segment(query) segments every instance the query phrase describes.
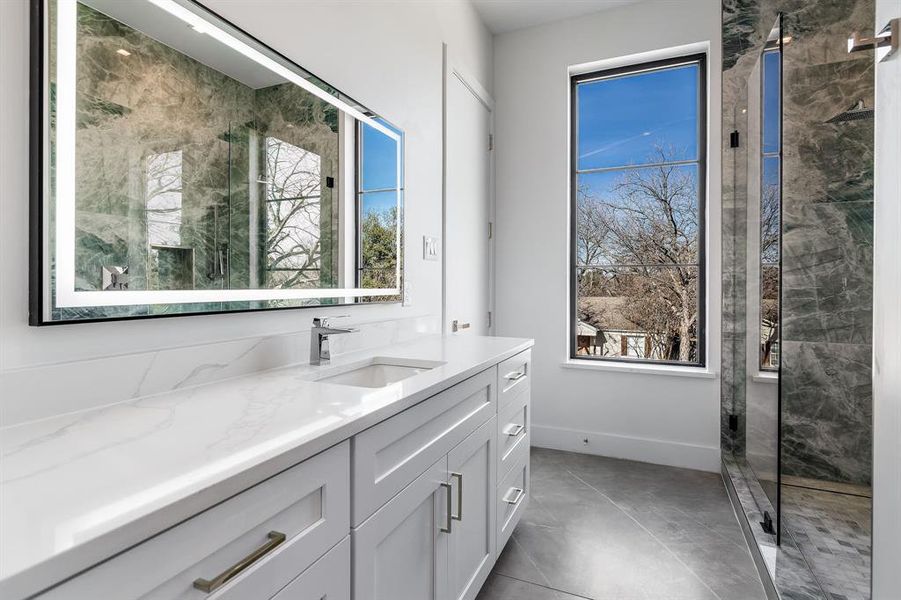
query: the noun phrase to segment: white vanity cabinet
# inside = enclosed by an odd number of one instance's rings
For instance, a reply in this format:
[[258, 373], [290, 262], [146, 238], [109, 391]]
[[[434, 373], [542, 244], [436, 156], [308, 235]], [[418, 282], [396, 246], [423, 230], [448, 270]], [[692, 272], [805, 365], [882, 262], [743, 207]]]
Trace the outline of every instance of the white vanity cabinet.
[[471, 600], [475, 598], [493, 566], [496, 555], [496, 523], [495, 508], [496, 488], [497, 420], [494, 416], [448, 454], [448, 467], [451, 483], [454, 488], [452, 498], [452, 531], [449, 537], [449, 569], [450, 600]]
[[447, 456], [435, 463], [362, 524], [352, 532], [353, 576], [353, 599], [358, 600], [394, 599], [447, 600], [447, 568], [449, 537], [452, 526], [450, 508], [451, 488], [447, 481]]
[[526, 507], [529, 489], [529, 430], [530, 358], [528, 350], [480, 372], [361, 431], [318, 454], [41, 593], [35, 600], [206, 600], [474, 600]]
[[345, 441], [243, 492], [53, 588], [39, 596], [40, 600], [174, 600], [233, 600], [270, 598], [348, 535], [350, 504], [349, 470], [349, 443]]
[[[347, 537], [274, 596], [271, 600], [351, 600], [350, 552], [351, 544], [350, 538]], [[265, 598], [265, 596], [248, 595], [247, 598]]]
[[352, 532], [353, 548], [354, 600], [406, 599], [437, 600], [470, 600], [476, 596], [495, 561], [495, 437], [496, 419], [492, 417], [445, 456], [440, 459]]
[[[485, 371], [353, 438], [354, 519], [356, 524], [352, 533], [354, 600], [474, 600], [525, 508], [528, 491], [528, 420], [530, 356], [527, 351], [498, 366]], [[396, 489], [397, 494], [370, 514], [372, 506]], [[498, 414], [498, 396], [503, 395], [503, 414]], [[425, 471], [418, 465], [431, 460]]]
[[490, 368], [352, 437], [353, 477], [354, 496], [352, 524], [356, 527], [438, 460], [497, 412], [496, 383], [496, 368]]

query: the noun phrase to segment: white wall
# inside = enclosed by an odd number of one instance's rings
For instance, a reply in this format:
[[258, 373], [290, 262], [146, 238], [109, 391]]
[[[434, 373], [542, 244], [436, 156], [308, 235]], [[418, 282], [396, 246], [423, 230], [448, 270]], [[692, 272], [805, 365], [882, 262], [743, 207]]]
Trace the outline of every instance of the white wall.
[[441, 263], [422, 261], [421, 236], [440, 236], [442, 185], [442, 42], [446, 42], [470, 73], [490, 90], [492, 81], [492, 38], [466, 0], [369, 2], [249, 0], [206, 0], [206, 5], [403, 128], [406, 134], [406, 266], [412, 304], [242, 314], [32, 328], [27, 326], [28, 94], [28, 1], [2, 0], [0, 4], [0, 182], [0, 372], [0, 423], [7, 424], [307, 359], [309, 323], [314, 315], [351, 313], [350, 323], [363, 326], [360, 334], [335, 338], [336, 350], [382, 344], [438, 330], [441, 310]]
[[[495, 37], [496, 162], [497, 176], [497, 331], [499, 335], [534, 337], [533, 444], [707, 470], [719, 470], [719, 382], [716, 375], [720, 362], [720, 246], [721, 14], [718, 0], [646, 1], [637, 4]], [[711, 372], [698, 377], [664, 370], [628, 371], [614, 366], [578, 369], [562, 366], [567, 357], [569, 153], [568, 131], [569, 67], [695, 43], [709, 43], [708, 195], [708, 364]], [[653, 55], [632, 57], [636, 61], [654, 59]]]
[[[901, 248], [901, 170], [897, 167], [901, 161], [901, 52], [876, 66], [874, 281], [874, 367], [873, 371], [874, 407], [873, 546], [873, 599], [896, 598], [901, 590], [901, 520], [901, 418], [901, 283], [901, 271], [898, 264]], [[901, 18], [901, 4], [896, 0], [876, 0], [875, 31], [879, 31], [891, 19]]]

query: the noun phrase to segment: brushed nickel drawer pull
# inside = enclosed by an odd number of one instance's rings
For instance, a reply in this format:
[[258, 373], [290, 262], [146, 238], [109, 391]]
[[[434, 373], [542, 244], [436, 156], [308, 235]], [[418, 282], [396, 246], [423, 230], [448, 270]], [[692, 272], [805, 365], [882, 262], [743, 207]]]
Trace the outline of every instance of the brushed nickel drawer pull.
[[526, 375], [526, 369], [522, 369], [524, 370], [511, 372], [505, 375], [506, 380], [515, 382], [525, 377]]
[[446, 522], [445, 526], [441, 527], [439, 531], [450, 534], [452, 531], [452, 487], [449, 483], [441, 482], [440, 486], [445, 488], [447, 509], [446, 516]]
[[458, 489], [457, 493], [458, 499], [458, 513], [455, 517], [452, 513], [451, 518], [455, 520], [462, 521], [463, 517], [463, 477], [462, 473], [452, 472], [450, 475], [458, 480]]
[[193, 587], [206, 593], [210, 593], [216, 590], [245, 570], [261, 558], [283, 543], [286, 539], [286, 534], [276, 531], [270, 531], [267, 536], [269, 541], [252, 552], [247, 556], [211, 580], [200, 578], [196, 579], [193, 583]]
[[[524, 490], [516, 487], [510, 489], [504, 497], [503, 501], [508, 504], [514, 505], [518, 504], [525, 494]], [[514, 497], [510, 498], [511, 491], [514, 493]]]
[[511, 423], [503, 431], [504, 434], [510, 437], [516, 437], [525, 430], [523, 425]]

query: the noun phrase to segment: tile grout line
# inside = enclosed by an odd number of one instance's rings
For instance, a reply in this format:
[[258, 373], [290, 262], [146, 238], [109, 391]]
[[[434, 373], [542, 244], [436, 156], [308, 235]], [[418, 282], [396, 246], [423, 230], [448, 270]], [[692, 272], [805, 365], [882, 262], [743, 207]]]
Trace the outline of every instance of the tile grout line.
[[723, 540], [735, 546], [736, 548], [747, 551], [748, 549], [746, 545], [743, 545], [736, 541], [731, 539], [704, 523], [696, 519], [690, 514], [680, 508], [676, 507], [675, 510], [684, 515], [688, 519], [700, 526], [706, 529]]
[[841, 491], [830, 489], [818, 488], [806, 485], [787, 483], [783, 483], [780, 485], [796, 488], [837, 495], [848, 496], [859, 498], [869, 499], [872, 500], [872, 495], [868, 495], [861, 493], [857, 493]]
[[813, 580], [818, 587], [824, 598], [828, 598], [830, 594], [827, 592], [827, 588], [822, 583], [819, 577], [812, 567], [810, 562], [802, 549], [801, 545], [797, 541], [791, 530], [788, 519], [785, 519], [786, 515], [782, 517], [784, 520], [782, 523], [784, 533], [791, 537], [795, 547], [801, 559], [807, 568]]
[[535, 569], [536, 571], [546, 583], [548, 588], [550, 585], [550, 580], [532, 558], [528, 551], [518, 542], [516, 535], [511, 535], [510, 538], [513, 542], [523, 553]]
[[513, 576], [500, 573], [496, 573], [496, 575], [538, 587], [570, 596], [586, 600], [593, 600], [592, 598], [578, 594], [576, 594], [547, 585], [540, 584]]
[[724, 599], [718, 594], [690, 567], [666, 544], [655, 535], [639, 521], [608, 496], [599, 489], [587, 482], [567, 468], [566, 470], [571, 476], [590, 488], [603, 497], [636, 524], [667, 551], [672, 556], [707, 589], [719, 600]]

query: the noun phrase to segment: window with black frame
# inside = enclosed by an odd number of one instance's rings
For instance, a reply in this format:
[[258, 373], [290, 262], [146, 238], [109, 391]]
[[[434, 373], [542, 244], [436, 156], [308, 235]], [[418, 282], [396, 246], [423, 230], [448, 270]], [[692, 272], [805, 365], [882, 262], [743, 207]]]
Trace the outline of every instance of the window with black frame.
[[703, 366], [705, 361], [704, 302], [706, 100], [705, 56], [697, 55], [574, 76], [572, 80], [572, 287], [571, 356], [578, 359], [631, 361]]
[[[356, 174], [357, 184], [357, 249], [357, 286], [363, 288], [389, 288], [397, 286], [398, 236], [398, 218], [399, 194], [403, 194], [402, 165], [398, 164], [397, 143], [365, 123], [359, 123], [357, 130], [358, 169]], [[379, 121], [392, 129], [389, 124]]]

